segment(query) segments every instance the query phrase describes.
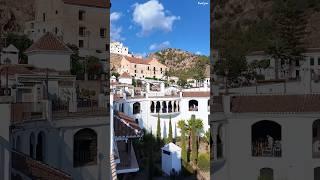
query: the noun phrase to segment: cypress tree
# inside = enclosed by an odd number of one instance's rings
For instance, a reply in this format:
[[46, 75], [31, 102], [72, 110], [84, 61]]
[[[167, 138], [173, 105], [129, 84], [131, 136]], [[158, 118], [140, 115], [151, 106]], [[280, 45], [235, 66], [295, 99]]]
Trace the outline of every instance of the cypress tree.
[[171, 117], [170, 115], [169, 128], [169, 132], [168, 139], [168, 143], [173, 142], [172, 126]]
[[158, 112], [158, 116], [157, 127], [157, 132], [156, 136], [158, 141], [160, 141], [161, 137], [161, 131], [160, 120], [160, 116]]
[[182, 161], [185, 163], [189, 162], [188, 161], [187, 153], [186, 138], [186, 125], [184, 121], [185, 120], [180, 120], [178, 123], [178, 127], [179, 127], [181, 131], [180, 130], [181, 136], [181, 151]]

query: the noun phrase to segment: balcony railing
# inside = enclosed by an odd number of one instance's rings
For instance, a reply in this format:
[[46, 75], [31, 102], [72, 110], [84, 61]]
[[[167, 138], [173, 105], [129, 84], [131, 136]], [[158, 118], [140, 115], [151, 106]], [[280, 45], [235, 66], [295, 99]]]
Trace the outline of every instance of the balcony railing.
[[252, 143], [252, 156], [259, 157], [281, 157], [282, 153], [281, 147], [281, 143], [280, 141], [276, 141], [272, 144], [270, 146], [270, 143], [266, 140], [259, 140], [261, 141], [256, 141]]

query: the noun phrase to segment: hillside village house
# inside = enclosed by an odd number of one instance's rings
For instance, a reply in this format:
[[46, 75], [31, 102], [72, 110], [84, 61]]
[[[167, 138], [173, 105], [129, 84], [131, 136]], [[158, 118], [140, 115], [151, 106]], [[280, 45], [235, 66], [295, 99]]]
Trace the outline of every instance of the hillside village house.
[[91, 55], [99, 58], [105, 60], [109, 52], [109, 28], [106, 27], [109, 25], [109, 18], [107, 18], [107, 14], [109, 14], [110, 2], [105, 0], [35, 0], [35, 19], [26, 23], [25, 34], [28, 34], [32, 40], [38, 40], [44, 33], [50, 32], [56, 35], [66, 44], [73, 44], [80, 48], [80, 55], [83, 56]]
[[111, 42], [110, 47], [110, 53], [118, 54], [126, 56], [130, 56], [128, 47], [124, 46], [123, 43], [119, 42]]
[[71, 62], [70, 55], [74, 52], [69, 48], [60, 40], [53, 34], [49, 32], [47, 32], [28, 48], [25, 53], [28, 57], [28, 64], [33, 65], [39, 68], [51, 68], [60, 71], [70, 72], [71, 66]]
[[[306, 76], [310, 76], [310, 72], [313, 79], [315, 79], [319, 80], [320, 76], [320, 49], [318, 48], [308, 48], [304, 54], [302, 54], [306, 57], [298, 61], [294, 62], [289, 66], [284, 66], [283, 62], [279, 62], [279, 78], [282, 79], [289, 79], [294, 80], [292, 79], [300, 80], [306, 78]], [[248, 64], [250, 64], [254, 61], [269, 60], [270, 62], [270, 66], [266, 68], [262, 68], [258, 69], [257, 67], [256, 71], [259, 75], [260, 74], [264, 75], [266, 80], [275, 79], [275, 60], [265, 53], [266, 52], [260, 51], [249, 53], [246, 57]]]
[[124, 74], [122, 73], [126, 72], [131, 76], [139, 79], [150, 78], [155, 78], [160, 79], [164, 78], [165, 74], [165, 73], [168, 69], [166, 66], [161, 63], [156, 59], [144, 59], [135, 57], [123, 56], [121, 60], [120, 67], [118, 70], [119, 75], [120, 74]]

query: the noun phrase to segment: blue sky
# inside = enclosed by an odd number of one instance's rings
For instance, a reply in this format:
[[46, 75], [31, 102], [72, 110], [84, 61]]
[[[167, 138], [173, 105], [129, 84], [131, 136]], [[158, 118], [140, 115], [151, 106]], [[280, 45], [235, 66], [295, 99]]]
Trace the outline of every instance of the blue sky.
[[112, 0], [111, 15], [110, 14], [111, 24], [111, 39], [114, 41], [120, 41], [126, 46], [128, 46], [130, 52], [144, 56], [152, 52], [165, 48], [177, 48], [198, 54], [209, 55], [210, 49], [210, 9], [209, 0]]

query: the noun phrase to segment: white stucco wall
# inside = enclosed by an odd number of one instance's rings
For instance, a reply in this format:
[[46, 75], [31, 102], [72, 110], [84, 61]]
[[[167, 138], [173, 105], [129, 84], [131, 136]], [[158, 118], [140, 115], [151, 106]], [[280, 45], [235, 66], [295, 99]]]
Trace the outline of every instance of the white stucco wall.
[[[282, 180], [286, 179], [290, 180], [313, 179], [314, 168], [319, 167], [320, 163], [319, 159], [312, 158], [312, 123], [320, 117], [319, 114], [266, 114], [262, 115], [248, 114], [235, 114], [227, 119], [228, 124], [224, 124], [225, 135], [224, 139], [225, 147], [224, 151], [225, 155], [226, 163], [224, 167], [213, 174], [213, 179], [222, 179], [235, 180], [240, 179], [257, 180], [261, 168], [272, 168], [274, 172], [274, 180]], [[282, 136], [281, 140], [282, 152], [282, 157], [252, 157], [251, 152], [251, 126], [255, 123], [262, 120], [269, 120], [274, 121], [280, 124], [282, 128], [281, 131]]]
[[33, 53], [28, 55], [28, 64], [34, 65], [36, 67], [41, 68], [45, 68], [54, 69], [60, 71], [70, 71], [71, 62], [70, 59], [70, 54], [66, 54], [44, 53]]

